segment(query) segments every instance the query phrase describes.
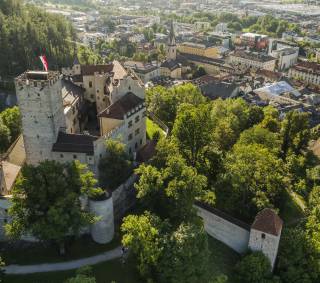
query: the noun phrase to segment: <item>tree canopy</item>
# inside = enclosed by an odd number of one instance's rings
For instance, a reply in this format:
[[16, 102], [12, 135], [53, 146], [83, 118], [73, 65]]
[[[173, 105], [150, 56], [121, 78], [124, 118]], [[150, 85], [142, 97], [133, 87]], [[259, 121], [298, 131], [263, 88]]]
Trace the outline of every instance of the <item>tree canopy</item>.
[[62, 248], [66, 237], [71, 234], [78, 235], [81, 229], [85, 226], [95, 221], [95, 217], [82, 208], [80, 200], [81, 195], [90, 195], [95, 188], [96, 181], [86, 167], [77, 161], [72, 163], [61, 164], [54, 161], [45, 161], [36, 166], [30, 165], [26, 165], [22, 168], [21, 173], [13, 189], [12, 207], [8, 210], [13, 219], [11, 223], [7, 224], [6, 229], [10, 237], [18, 238], [25, 234], [30, 234], [41, 240], [51, 240], [60, 244]]
[[71, 42], [76, 36], [70, 22], [69, 24], [64, 17], [47, 13], [37, 7], [30, 5], [22, 5], [22, 1], [18, 0], [1, 1], [0, 10], [0, 49], [6, 51], [0, 53], [0, 77], [11, 77], [23, 72], [27, 69], [42, 68], [40, 60], [36, 57], [43, 54], [47, 55], [49, 63], [49, 68], [56, 69], [63, 66], [67, 66], [72, 63], [74, 46]]

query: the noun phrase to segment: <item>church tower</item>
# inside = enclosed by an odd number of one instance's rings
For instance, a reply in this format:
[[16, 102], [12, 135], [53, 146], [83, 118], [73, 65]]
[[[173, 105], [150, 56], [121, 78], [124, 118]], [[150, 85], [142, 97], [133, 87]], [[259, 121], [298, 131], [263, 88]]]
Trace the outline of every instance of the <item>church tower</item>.
[[28, 164], [36, 164], [47, 159], [51, 160], [52, 145], [56, 142], [59, 131], [65, 129], [66, 123], [64, 113], [63, 102], [61, 92], [61, 75], [57, 72], [31, 71], [27, 71], [15, 79], [16, 93], [22, 119], [22, 131], [26, 153], [26, 160]]
[[167, 60], [176, 60], [177, 56], [177, 51], [176, 40], [174, 31], [173, 20], [171, 23], [169, 36], [167, 50]]

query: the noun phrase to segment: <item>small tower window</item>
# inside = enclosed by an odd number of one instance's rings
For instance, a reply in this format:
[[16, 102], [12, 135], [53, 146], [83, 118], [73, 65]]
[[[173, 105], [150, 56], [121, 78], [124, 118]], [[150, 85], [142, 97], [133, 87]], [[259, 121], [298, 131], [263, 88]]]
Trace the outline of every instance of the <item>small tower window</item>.
[[76, 159], [77, 157], [77, 155], [73, 155], [73, 158]]
[[63, 158], [65, 156], [62, 154], [60, 154], [60, 157]]
[[92, 88], [92, 81], [89, 81], [89, 87]]
[[262, 240], [263, 239], [267, 238], [266, 237], [266, 236], [263, 232], [261, 235]]

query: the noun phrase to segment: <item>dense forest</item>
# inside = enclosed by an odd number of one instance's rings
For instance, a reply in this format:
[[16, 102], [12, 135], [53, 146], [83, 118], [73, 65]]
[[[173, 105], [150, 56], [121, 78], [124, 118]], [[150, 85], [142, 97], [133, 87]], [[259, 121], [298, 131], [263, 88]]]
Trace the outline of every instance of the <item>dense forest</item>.
[[49, 68], [53, 69], [70, 64], [73, 57], [74, 48], [71, 40], [75, 38], [75, 34], [71, 25], [67, 20], [60, 16], [49, 14], [31, 5], [24, 5], [21, 0], [2, 0], [0, 3], [0, 49], [4, 51], [0, 53], [0, 77], [6, 78], [14, 76], [28, 69], [35, 68], [41, 68], [41, 64], [38, 56], [44, 53], [47, 57], [49, 62]]

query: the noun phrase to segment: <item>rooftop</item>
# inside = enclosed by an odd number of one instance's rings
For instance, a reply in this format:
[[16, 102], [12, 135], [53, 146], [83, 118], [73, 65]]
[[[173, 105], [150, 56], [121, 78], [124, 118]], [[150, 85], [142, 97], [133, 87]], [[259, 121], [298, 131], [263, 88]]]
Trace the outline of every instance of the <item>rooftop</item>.
[[130, 111], [131, 110], [140, 105], [145, 101], [131, 92], [128, 92], [128, 93], [104, 110], [98, 114], [98, 117], [110, 118], [113, 119], [122, 120], [124, 119], [124, 115]]
[[94, 147], [93, 142], [98, 138], [93, 136], [81, 134], [68, 134], [63, 132], [59, 132], [57, 140], [55, 144], [53, 144], [52, 151], [55, 152], [62, 152], [81, 153], [85, 153], [91, 155], [95, 154], [94, 153]]
[[269, 234], [276, 236], [279, 236], [282, 228], [283, 222], [279, 216], [271, 209], [267, 208], [265, 208], [257, 214], [251, 228]]
[[255, 52], [250, 52], [241, 50], [237, 50], [239, 51], [236, 51], [232, 54], [229, 56], [233, 56], [242, 58], [255, 61], [264, 62], [273, 61], [277, 59], [275, 58], [270, 56]]
[[295, 69], [302, 72], [306, 72], [315, 74], [320, 75], [320, 64], [315, 62], [309, 62], [303, 61], [301, 62], [300, 62], [294, 66], [293, 65], [293, 69]]

